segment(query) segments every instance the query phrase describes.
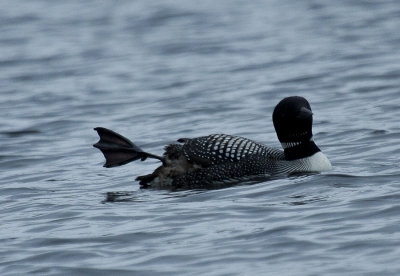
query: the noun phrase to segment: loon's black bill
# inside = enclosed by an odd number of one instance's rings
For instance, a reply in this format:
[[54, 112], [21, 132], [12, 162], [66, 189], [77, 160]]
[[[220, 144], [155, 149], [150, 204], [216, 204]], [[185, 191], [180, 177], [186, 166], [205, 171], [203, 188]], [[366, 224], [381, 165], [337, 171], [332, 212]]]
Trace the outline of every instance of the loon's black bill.
[[311, 117], [312, 117], [313, 113], [311, 110], [305, 107], [301, 107], [299, 114], [296, 117], [299, 119], [307, 119]]

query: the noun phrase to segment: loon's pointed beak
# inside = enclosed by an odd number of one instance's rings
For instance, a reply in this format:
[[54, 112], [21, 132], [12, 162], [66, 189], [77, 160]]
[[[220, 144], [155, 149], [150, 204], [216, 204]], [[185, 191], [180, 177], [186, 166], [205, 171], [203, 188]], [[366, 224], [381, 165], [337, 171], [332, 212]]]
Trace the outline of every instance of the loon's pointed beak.
[[311, 117], [312, 117], [313, 113], [311, 110], [305, 107], [302, 107], [300, 110], [299, 114], [296, 117], [299, 119], [307, 119]]

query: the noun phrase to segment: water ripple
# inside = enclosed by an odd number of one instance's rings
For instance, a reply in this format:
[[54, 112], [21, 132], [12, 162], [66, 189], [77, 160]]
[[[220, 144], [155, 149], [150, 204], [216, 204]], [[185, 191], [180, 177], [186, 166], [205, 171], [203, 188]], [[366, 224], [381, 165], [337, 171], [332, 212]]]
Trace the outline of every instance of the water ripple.
[[[1, 226], [0, 275], [50, 274], [55, 275], [287, 275], [365, 275], [399, 275], [399, 177], [400, 131], [399, 122], [399, 23], [400, 5], [398, 1], [262, 1], [203, 1], [195, 5], [189, 1], [177, 0], [158, 2], [121, 0], [117, 4], [105, 1], [24, 1], [3, 3], [0, 13], [0, 81], [2, 121], [0, 125]], [[140, 189], [134, 177], [147, 173], [160, 164], [155, 161], [140, 162], [109, 170], [102, 167], [103, 158], [91, 145], [98, 139], [92, 127], [104, 126], [122, 133], [149, 152], [161, 155], [163, 146], [181, 137], [191, 137], [215, 133], [226, 133], [244, 136], [280, 148], [271, 119], [273, 108], [280, 99], [291, 95], [302, 95], [310, 101], [314, 114], [314, 139], [333, 164], [332, 172], [266, 179], [211, 189], [184, 190]]]

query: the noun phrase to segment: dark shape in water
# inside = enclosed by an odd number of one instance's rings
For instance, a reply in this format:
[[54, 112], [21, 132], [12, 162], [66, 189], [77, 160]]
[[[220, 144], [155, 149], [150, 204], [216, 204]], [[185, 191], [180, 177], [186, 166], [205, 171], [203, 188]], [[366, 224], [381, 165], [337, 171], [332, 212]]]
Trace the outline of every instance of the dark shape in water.
[[25, 129], [21, 130], [13, 131], [9, 131], [1, 132], [1, 133], [10, 137], [18, 137], [27, 135], [38, 134], [40, 133], [40, 131], [35, 129]]

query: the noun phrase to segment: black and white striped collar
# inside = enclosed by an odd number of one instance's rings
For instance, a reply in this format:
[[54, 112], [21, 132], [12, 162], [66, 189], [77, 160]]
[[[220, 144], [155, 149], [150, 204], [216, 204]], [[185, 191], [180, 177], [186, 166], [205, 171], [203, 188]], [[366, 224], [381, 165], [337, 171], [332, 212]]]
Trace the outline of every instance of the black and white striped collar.
[[294, 160], [303, 158], [308, 157], [320, 151], [320, 150], [312, 138], [308, 141], [288, 142], [282, 142], [281, 144], [284, 150], [285, 158], [287, 160]]

